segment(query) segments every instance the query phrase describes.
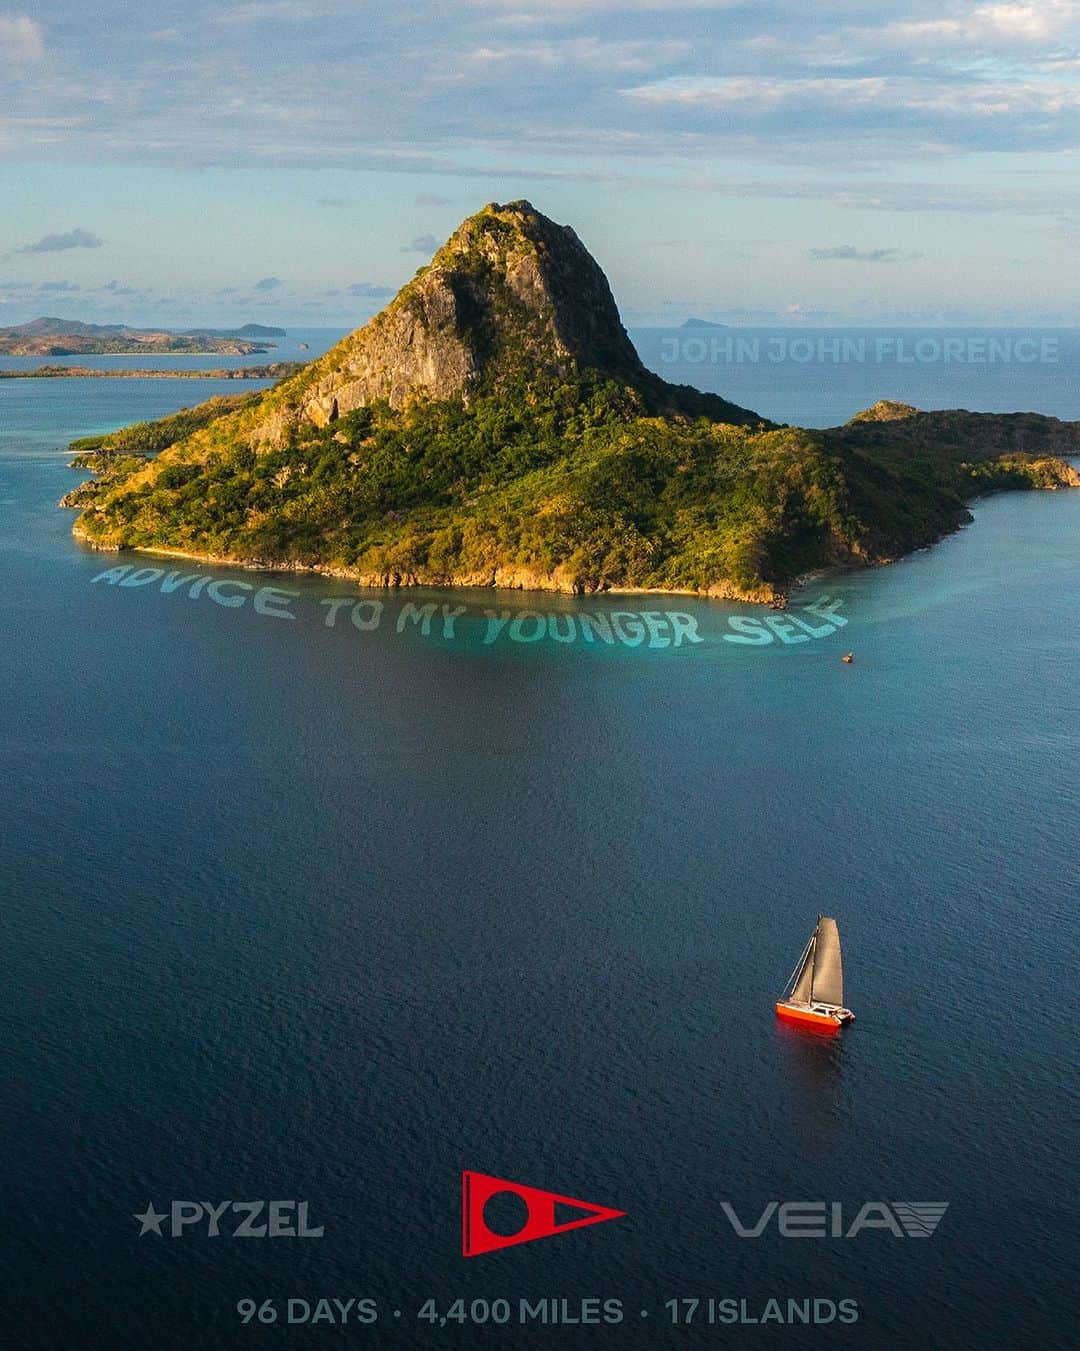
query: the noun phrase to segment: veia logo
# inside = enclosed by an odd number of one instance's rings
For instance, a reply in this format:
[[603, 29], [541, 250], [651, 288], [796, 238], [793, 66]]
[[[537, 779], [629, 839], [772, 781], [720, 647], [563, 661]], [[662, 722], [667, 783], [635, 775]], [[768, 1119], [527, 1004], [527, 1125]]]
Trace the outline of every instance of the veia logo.
[[782, 1238], [854, 1238], [865, 1230], [886, 1231], [899, 1238], [928, 1238], [932, 1236], [950, 1204], [945, 1201], [866, 1201], [850, 1219], [840, 1201], [770, 1201], [759, 1215], [747, 1225], [729, 1202], [723, 1201], [720, 1206], [739, 1239], [760, 1239], [773, 1225]]

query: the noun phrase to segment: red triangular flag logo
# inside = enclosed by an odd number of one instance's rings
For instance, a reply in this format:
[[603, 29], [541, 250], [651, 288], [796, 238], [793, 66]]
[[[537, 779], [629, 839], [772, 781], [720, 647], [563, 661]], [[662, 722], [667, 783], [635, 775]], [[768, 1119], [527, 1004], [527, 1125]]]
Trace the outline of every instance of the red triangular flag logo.
[[[473, 1171], [464, 1171], [462, 1175], [462, 1256], [470, 1257], [550, 1236], [623, 1216], [624, 1212]], [[515, 1234], [510, 1236], [497, 1234], [489, 1228], [484, 1219], [484, 1208], [491, 1197], [507, 1191], [523, 1200], [528, 1210], [525, 1225]], [[568, 1206], [588, 1213], [580, 1218], [556, 1223], [556, 1205]]]

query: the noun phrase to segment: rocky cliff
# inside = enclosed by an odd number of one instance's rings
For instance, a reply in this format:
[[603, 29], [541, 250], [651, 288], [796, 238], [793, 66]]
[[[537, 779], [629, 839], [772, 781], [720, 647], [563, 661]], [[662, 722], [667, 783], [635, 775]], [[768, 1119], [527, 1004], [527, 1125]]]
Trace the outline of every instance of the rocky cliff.
[[379, 400], [399, 409], [418, 399], [472, 399], [478, 392], [516, 379], [531, 382], [571, 378], [588, 370], [635, 388], [654, 411], [706, 416], [742, 424], [760, 423], [759, 416], [720, 398], [664, 382], [643, 366], [622, 324], [605, 274], [571, 227], [555, 223], [524, 200], [502, 205], [493, 202], [463, 222], [434, 256], [380, 313], [268, 399], [264, 419], [251, 430], [258, 444], [278, 445], [306, 422], [318, 427]]

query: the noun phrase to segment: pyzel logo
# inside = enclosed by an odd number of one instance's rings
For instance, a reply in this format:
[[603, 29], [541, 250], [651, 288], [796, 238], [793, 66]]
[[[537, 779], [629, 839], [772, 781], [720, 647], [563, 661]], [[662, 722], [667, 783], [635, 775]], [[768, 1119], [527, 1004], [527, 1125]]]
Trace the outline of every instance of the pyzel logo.
[[[471, 1257], [562, 1233], [582, 1227], [621, 1217], [625, 1212], [472, 1171], [464, 1171], [462, 1175], [462, 1255]], [[496, 1232], [485, 1220], [485, 1208], [493, 1198], [507, 1193], [524, 1202], [526, 1218], [517, 1231], [509, 1235]], [[588, 1212], [575, 1218], [559, 1219], [559, 1208]]]
[[865, 1202], [850, 1221], [841, 1202], [769, 1202], [759, 1216], [749, 1224], [744, 1223], [730, 1203], [723, 1201], [721, 1208], [740, 1239], [756, 1239], [764, 1234], [774, 1219], [777, 1231], [784, 1238], [853, 1238], [865, 1230], [884, 1230], [899, 1238], [930, 1238], [950, 1204], [944, 1201]]
[[139, 1238], [151, 1233], [163, 1237], [162, 1226], [167, 1223], [166, 1233], [173, 1238], [182, 1237], [188, 1229], [214, 1239], [223, 1235], [235, 1238], [276, 1238], [280, 1237], [315, 1238], [323, 1236], [325, 1226], [310, 1224], [308, 1201], [272, 1200], [230, 1201], [219, 1202], [173, 1201], [167, 1211], [157, 1212], [152, 1201], [145, 1211], [132, 1217], [140, 1223]]

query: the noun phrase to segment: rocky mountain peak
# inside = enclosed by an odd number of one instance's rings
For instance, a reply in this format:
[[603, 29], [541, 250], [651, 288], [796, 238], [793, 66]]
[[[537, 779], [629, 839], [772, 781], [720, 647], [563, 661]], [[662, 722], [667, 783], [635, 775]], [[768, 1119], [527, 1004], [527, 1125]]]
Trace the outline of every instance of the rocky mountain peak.
[[[381, 312], [268, 398], [265, 419], [256, 432], [256, 441], [278, 443], [290, 428], [307, 422], [320, 426], [379, 399], [398, 409], [415, 400], [461, 398], [515, 376], [529, 381], [568, 378], [588, 369], [646, 391], [652, 404], [678, 405], [677, 391], [644, 368], [623, 326], [606, 276], [571, 227], [557, 224], [525, 201], [491, 203], [462, 222], [433, 257]], [[725, 408], [748, 419], [753, 416], [713, 398], [716, 416]], [[694, 394], [694, 414], [709, 396]]]

